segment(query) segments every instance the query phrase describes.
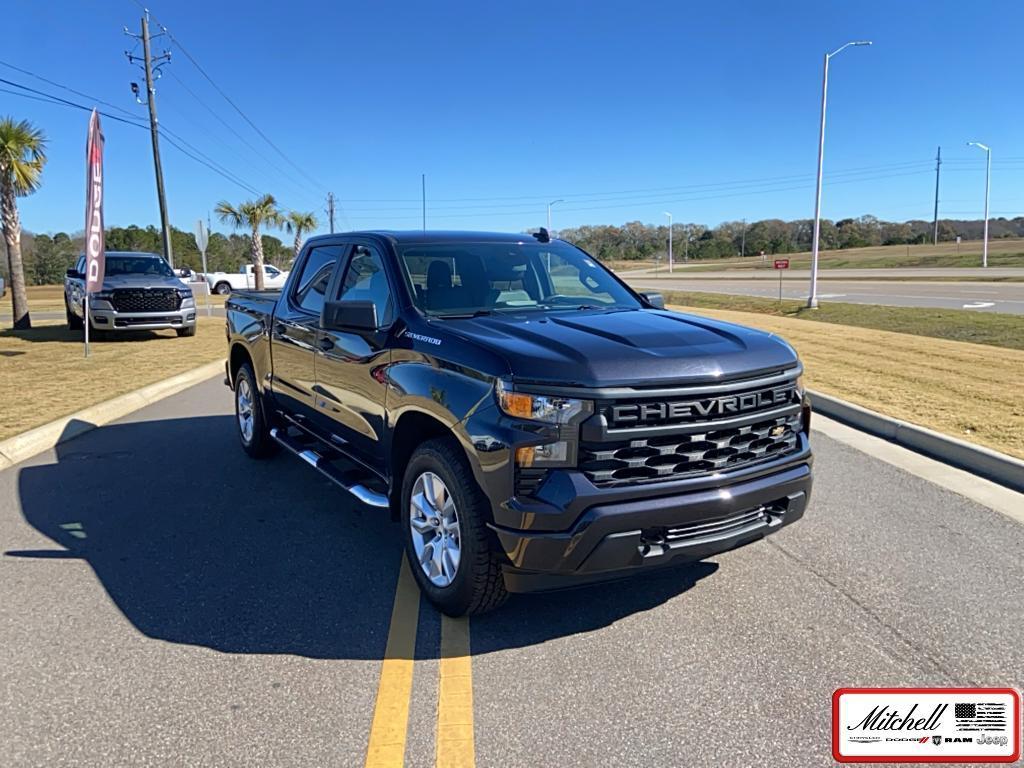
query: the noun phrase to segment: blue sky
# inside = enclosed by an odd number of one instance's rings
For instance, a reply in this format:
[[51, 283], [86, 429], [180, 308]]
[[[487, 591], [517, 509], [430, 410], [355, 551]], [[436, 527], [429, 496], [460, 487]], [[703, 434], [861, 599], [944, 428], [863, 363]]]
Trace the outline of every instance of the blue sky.
[[[982, 216], [985, 156], [964, 143], [972, 138], [993, 146], [992, 215], [1024, 215], [1024, 114], [1018, 57], [1024, 8], [1021, 2], [829, 2], [739, 3], [619, 2], [375, 3], [251, 0], [242, 14], [234, 1], [152, 0], [151, 12], [287, 157], [286, 161], [248, 127], [174, 44], [163, 39], [174, 55], [157, 87], [161, 123], [257, 190], [273, 192], [284, 206], [322, 213], [328, 189], [341, 200], [338, 228], [419, 228], [420, 173], [427, 173], [428, 225], [433, 228], [520, 230], [544, 224], [546, 202], [556, 198], [554, 226], [664, 220], [667, 210], [681, 223], [812, 216], [822, 55], [850, 39], [872, 39], [873, 47], [849, 49], [831, 61], [823, 215], [834, 219], [871, 213], [886, 219], [931, 218], [936, 145], [943, 146], [942, 212], [955, 218]], [[6, 35], [1, 60], [145, 117], [129, 92], [128, 81], [142, 79], [122, 53], [134, 45], [121, 28], [139, 26], [140, 8], [131, 0], [105, 0], [101, 3], [11, 0], [18, 33]], [[23, 225], [31, 231], [81, 230], [84, 213], [84, 147], [87, 113], [0, 93], [0, 113], [29, 119], [46, 130], [50, 158], [42, 191], [21, 201]], [[156, 223], [158, 219], [148, 132], [107, 119], [107, 224]], [[188, 230], [222, 198], [237, 202], [252, 194], [165, 145], [163, 155], [171, 221]], [[0, 77], [77, 101], [87, 100], [0, 65]], [[190, 89], [245, 140], [233, 134], [186, 90]]]

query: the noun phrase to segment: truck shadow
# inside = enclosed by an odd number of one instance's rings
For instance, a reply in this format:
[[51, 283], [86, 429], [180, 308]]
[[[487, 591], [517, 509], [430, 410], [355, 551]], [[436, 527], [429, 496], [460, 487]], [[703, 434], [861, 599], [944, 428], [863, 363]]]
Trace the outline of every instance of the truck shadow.
[[[16, 338], [22, 341], [33, 342], [60, 342], [84, 344], [84, 332], [80, 330], [69, 330], [65, 324], [60, 325], [37, 325], [30, 329], [16, 330], [8, 328], [0, 330], [0, 338]], [[93, 334], [89, 343], [105, 344], [119, 342], [137, 342], [164, 338], [169, 339], [178, 337], [173, 331], [131, 330], [133, 331], [119, 331], [115, 333]]]
[[[383, 659], [400, 559], [400, 529], [378, 510], [360, 506], [300, 462], [283, 455], [262, 463], [250, 460], [239, 448], [230, 415], [110, 424], [58, 446], [56, 463], [21, 467], [18, 479], [20, 506], [26, 521], [54, 542], [55, 548], [4, 552], [7, 558], [84, 559], [127, 620], [146, 637], [233, 653], [290, 654], [326, 659]], [[669, 601], [718, 568], [713, 564], [701, 563], [632, 580], [545, 595], [515, 596], [497, 613], [474, 619], [474, 653], [538, 644], [557, 637], [591, 631]], [[418, 657], [436, 652], [419, 645]], [[420, 617], [434, 611], [425, 603]]]

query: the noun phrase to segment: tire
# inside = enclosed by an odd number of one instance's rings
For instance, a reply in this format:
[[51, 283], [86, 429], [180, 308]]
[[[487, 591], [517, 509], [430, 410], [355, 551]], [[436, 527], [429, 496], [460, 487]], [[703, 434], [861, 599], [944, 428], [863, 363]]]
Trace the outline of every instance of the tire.
[[223, 281], [217, 283], [214, 288], [214, 293], [221, 295], [229, 295], [231, 292], [231, 287], [229, 283]]
[[[256, 382], [256, 378], [250, 363], [245, 362], [236, 374], [234, 383], [236, 423], [242, 448], [251, 457], [257, 459], [267, 458], [277, 452], [278, 445], [270, 435], [270, 428]], [[249, 429], [246, 429], [245, 411], [248, 411]]]
[[[422, 592], [443, 613], [454, 617], [484, 613], [499, 607], [507, 597], [499, 561], [490, 544], [490, 533], [486, 525], [489, 515], [489, 502], [476, 483], [464, 454], [454, 440], [442, 438], [426, 441], [414, 451], [407, 465], [403, 480], [399, 518], [404, 532], [406, 554], [410, 567]], [[431, 504], [425, 499], [429, 494], [425, 489], [432, 484], [436, 492], [438, 479], [445, 487], [439, 497], [454, 503], [454, 514], [444, 515], [447, 504]], [[453, 576], [451, 550], [453, 540], [458, 554]], [[436, 556], [439, 545], [442, 549], [441, 561], [446, 563], [443, 571], [438, 565]], [[447, 544], [442, 538], [442, 531], [448, 534]], [[445, 562], [445, 547], [450, 554]], [[414, 507], [414, 495], [420, 499]]]
[[177, 337], [194, 337], [196, 334], [197, 326], [195, 325], [184, 327], [185, 328], [176, 329]]
[[72, 312], [65, 297], [65, 305], [67, 322], [69, 330], [75, 331], [78, 330], [83, 330], [83, 320], [73, 313]]

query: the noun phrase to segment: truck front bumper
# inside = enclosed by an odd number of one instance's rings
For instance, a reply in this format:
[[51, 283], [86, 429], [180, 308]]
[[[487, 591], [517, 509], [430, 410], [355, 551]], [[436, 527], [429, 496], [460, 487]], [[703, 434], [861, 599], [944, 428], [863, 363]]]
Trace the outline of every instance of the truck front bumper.
[[143, 313], [117, 312], [107, 302], [103, 302], [108, 308], [96, 308], [89, 306], [92, 327], [98, 330], [120, 331], [143, 330], [181, 329], [196, 325], [196, 306], [184, 306], [179, 310], [163, 312]]
[[[492, 526], [507, 560], [504, 574], [507, 590], [515, 592], [541, 591], [614, 578], [662, 566], [700, 560], [758, 540], [803, 517], [812, 488], [811, 456], [804, 436], [801, 454], [734, 478], [720, 477], [710, 486], [706, 479], [696, 488], [681, 488], [672, 494], [654, 485], [633, 487], [625, 499], [620, 488], [605, 501], [600, 490], [576, 476], [559, 488], [557, 496], [571, 507], [581, 503], [585, 506], [570, 529], [562, 531], [535, 531]], [[537, 518], [524, 509], [523, 522]], [[566, 495], [570, 485], [583, 493]]]

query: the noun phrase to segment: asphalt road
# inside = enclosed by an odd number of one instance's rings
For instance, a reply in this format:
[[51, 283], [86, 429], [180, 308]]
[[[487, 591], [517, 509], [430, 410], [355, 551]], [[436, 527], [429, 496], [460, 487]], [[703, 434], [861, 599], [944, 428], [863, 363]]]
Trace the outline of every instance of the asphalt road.
[[[300, 462], [284, 455], [263, 464], [247, 460], [235, 442], [229, 393], [214, 379], [0, 474], [0, 764], [5, 766], [154, 765], [362, 766], [365, 760], [399, 571], [398, 528], [373, 510], [359, 507]], [[866, 685], [1011, 685], [1024, 680], [1024, 525], [816, 433], [816, 488], [807, 518], [769, 539], [686, 569], [575, 591], [513, 598], [501, 611], [470, 621], [472, 725], [477, 766], [689, 765], [694, 766], [828, 766], [830, 695], [836, 687]], [[412, 668], [406, 764], [433, 766], [446, 667], [438, 661], [442, 620], [425, 604], [420, 607], [414, 654], [389, 655], [390, 671]]]
[[[1002, 282], [928, 282], [836, 279], [831, 278], [818, 283], [819, 299], [828, 301], [913, 307], [930, 307], [1019, 314], [1024, 314], [1024, 283]], [[690, 279], [684, 276], [654, 277], [647, 275], [624, 275], [630, 285], [639, 290], [694, 291], [774, 298], [780, 296], [777, 272], [773, 279], [747, 278], [711, 279], [704, 277]], [[783, 280], [783, 298], [807, 299], [809, 287], [809, 277], [787, 273]]]

